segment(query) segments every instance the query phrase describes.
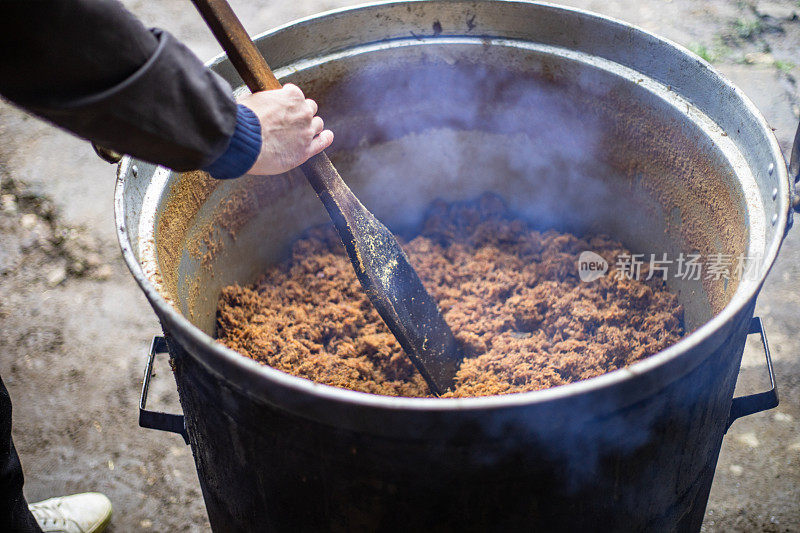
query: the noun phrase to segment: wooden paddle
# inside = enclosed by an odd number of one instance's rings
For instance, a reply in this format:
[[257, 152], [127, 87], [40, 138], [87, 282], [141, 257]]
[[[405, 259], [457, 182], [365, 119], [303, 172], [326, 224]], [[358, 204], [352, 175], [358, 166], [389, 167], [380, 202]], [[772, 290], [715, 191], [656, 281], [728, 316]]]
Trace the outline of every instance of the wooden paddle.
[[[441, 314], [437, 304], [428, 293], [392, 233], [365, 208], [344, 182], [326, 154], [322, 152], [309, 160], [300, 167], [327, 210], [347, 251], [358, 278], [374, 306], [415, 366], [424, 378], [434, 394], [440, 395], [452, 386], [461, 358], [454, 336]], [[281, 85], [256, 47], [226, 0], [192, 0], [196, 7], [245, 83], [252, 92], [279, 89]]]

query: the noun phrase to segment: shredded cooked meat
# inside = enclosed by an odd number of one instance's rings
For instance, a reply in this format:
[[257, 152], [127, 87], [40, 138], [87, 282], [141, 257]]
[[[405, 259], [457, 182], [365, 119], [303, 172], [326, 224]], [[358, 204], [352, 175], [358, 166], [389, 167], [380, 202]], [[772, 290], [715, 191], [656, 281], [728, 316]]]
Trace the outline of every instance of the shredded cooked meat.
[[[660, 280], [638, 281], [616, 275], [616, 257], [629, 252], [618, 242], [602, 235], [583, 238], [550, 230], [541, 234], [510, 214], [498, 197], [486, 195], [474, 203], [434, 204], [418, 236], [403, 245], [410, 261], [437, 302], [466, 354], [449, 397], [482, 396], [537, 390], [593, 377], [623, 367], [668, 347], [683, 336], [682, 308]], [[266, 271], [251, 287], [229, 286], [222, 291], [218, 308], [218, 339], [226, 346], [274, 368], [321, 383], [370, 393], [397, 396], [430, 396], [430, 392], [368, 300], [332, 226], [314, 228], [296, 242], [287, 261]], [[578, 276], [578, 255], [588, 249], [607, 259], [611, 271], [593, 282], [582, 282]]]

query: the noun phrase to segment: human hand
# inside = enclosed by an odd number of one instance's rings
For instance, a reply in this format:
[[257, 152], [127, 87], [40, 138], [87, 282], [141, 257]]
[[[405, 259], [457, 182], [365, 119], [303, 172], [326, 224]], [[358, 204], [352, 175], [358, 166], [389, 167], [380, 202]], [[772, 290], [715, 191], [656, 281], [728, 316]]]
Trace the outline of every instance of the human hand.
[[333, 131], [325, 130], [322, 118], [316, 116], [318, 106], [312, 99], [306, 99], [302, 91], [296, 85], [286, 84], [280, 89], [255, 93], [239, 99], [239, 103], [251, 109], [259, 119], [261, 126], [262, 145], [260, 154], [248, 173], [254, 175], [275, 175], [291, 170], [325, 149], [333, 142]]

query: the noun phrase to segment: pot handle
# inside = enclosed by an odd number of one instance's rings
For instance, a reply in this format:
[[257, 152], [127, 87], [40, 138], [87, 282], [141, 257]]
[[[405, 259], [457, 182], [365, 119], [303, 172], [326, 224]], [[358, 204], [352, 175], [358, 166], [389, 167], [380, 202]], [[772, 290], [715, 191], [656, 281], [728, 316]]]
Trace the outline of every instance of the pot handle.
[[733, 399], [726, 428], [726, 433], [736, 419], [752, 414], [777, 407], [779, 403], [778, 393], [776, 388], [773, 367], [768, 344], [762, 321], [760, 317], [752, 317], [748, 334], [759, 334], [761, 339], [764, 350], [771, 387], [768, 391], [745, 396], [738, 397]]
[[99, 145], [92, 141], [91, 144], [96, 154], [99, 157], [105, 161], [112, 164], [117, 164], [122, 159], [123, 155], [115, 151], [111, 150]]
[[179, 415], [147, 410], [146, 405], [150, 381], [152, 374], [156, 354], [168, 354], [169, 352], [165, 337], [161, 336], [154, 336], [150, 348], [148, 360], [143, 379], [139, 408], [139, 423], [140, 427], [176, 433], [180, 434], [183, 438], [186, 444], [189, 444], [188, 435], [186, 429], [184, 415]]

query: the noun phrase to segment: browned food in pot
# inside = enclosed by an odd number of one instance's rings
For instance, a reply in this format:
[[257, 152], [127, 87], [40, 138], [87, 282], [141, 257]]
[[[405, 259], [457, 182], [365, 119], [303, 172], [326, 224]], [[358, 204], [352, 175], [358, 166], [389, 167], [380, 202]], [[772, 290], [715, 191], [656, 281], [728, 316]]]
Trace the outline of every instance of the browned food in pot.
[[[629, 253], [620, 243], [606, 236], [579, 237], [550, 230], [540, 233], [511, 215], [498, 198], [484, 195], [478, 202], [455, 204], [435, 203], [425, 220], [419, 235], [403, 245], [411, 262], [440, 307], [466, 354], [449, 397], [482, 396], [538, 390], [597, 376], [648, 357], [678, 341], [683, 334], [682, 307], [659, 278], [640, 281], [616, 275], [617, 257]], [[231, 285], [223, 290], [218, 307], [218, 340], [227, 346], [261, 363], [317, 382], [369, 393], [396, 396], [430, 396], [429, 390], [364, 294], [335, 231], [329, 226], [313, 229], [296, 242], [287, 261], [266, 271], [252, 286]], [[611, 271], [595, 281], [582, 282], [578, 275], [578, 256], [587, 249], [606, 258]]]

